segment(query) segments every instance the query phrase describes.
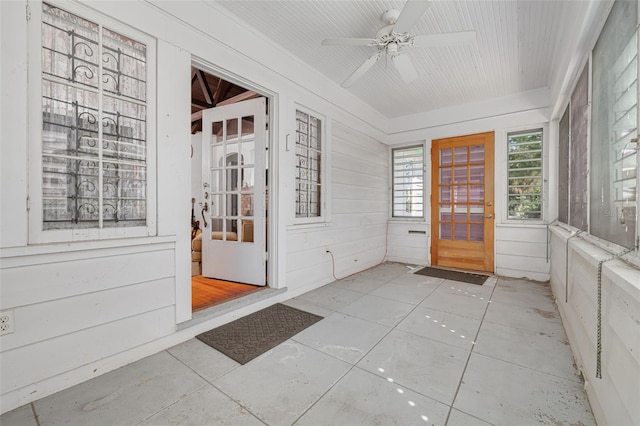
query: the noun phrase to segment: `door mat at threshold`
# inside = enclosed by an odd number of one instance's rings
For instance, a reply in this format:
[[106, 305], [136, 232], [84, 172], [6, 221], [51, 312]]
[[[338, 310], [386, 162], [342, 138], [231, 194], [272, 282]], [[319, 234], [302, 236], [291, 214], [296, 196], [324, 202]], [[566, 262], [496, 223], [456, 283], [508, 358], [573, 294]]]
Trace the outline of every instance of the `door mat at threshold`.
[[414, 273], [422, 275], [429, 276], [468, 283], [472, 284], [481, 285], [487, 280], [488, 276], [484, 275], [454, 271], [430, 267], [426, 267]]
[[276, 304], [196, 336], [196, 338], [241, 364], [245, 364], [267, 351], [275, 347], [323, 318], [323, 317], [281, 304]]

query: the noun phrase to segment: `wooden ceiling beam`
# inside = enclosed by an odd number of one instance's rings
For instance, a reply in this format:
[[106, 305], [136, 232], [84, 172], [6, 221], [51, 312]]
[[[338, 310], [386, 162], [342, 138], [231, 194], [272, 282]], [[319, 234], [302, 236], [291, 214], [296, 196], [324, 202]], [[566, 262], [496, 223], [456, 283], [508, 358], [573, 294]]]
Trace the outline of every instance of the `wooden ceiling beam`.
[[223, 84], [224, 83], [226, 83], [226, 81], [220, 78], [218, 81], [218, 83], [215, 92], [213, 96], [215, 101], [218, 102], [221, 98], [221, 92]]
[[211, 108], [211, 105], [206, 103], [207, 102], [200, 101], [196, 99], [192, 99], [191, 105], [194, 107], [208, 109], [206, 108]]
[[[218, 103], [216, 106], [222, 106], [260, 97], [261, 95], [255, 92], [251, 91], [247, 91]], [[191, 123], [202, 119], [202, 110], [191, 114]]]
[[206, 101], [211, 107], [215, 106], [214, 98], [205, 76], [204, 72], [198, 69], [197, 73], [197, 77], [199, 81], [200, 85]]

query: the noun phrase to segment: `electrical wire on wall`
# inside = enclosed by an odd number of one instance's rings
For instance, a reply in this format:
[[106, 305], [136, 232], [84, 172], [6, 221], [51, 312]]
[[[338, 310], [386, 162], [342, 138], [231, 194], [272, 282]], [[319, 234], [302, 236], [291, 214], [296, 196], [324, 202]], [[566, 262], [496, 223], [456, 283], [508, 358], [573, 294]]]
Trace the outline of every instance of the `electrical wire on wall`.
[[[333, 253], [328, 249], [326, 249], [326, 253], [327, 253], [331, 256], [332, 266], [332, 276], [334, 280], [338, 280], [347, 278], [359, 272], [355, 272], [344, 277], [338, 278], [335, 273], [335, 259]], [[385, 251], [381, 261], [376, 264], [380, 264], [384, 262], [387, 256], [388, 252], [388, 240], [389, 222], [386, 223], [385, 240]]]

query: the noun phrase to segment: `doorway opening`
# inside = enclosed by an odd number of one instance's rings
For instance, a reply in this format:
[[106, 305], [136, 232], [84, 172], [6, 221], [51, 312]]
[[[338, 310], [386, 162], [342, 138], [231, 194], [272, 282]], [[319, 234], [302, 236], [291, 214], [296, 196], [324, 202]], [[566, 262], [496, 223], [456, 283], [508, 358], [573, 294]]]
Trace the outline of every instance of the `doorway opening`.
[[[192, 311], [206, 309], [264, 289], [268, 283], [267, 262], [267, 202], [269, 163], [267, 155], [269, 104], [266, 96], [196, 67], [191, 67], [191, 229]], [[253, 271], [249, 277], [246, 271]]]

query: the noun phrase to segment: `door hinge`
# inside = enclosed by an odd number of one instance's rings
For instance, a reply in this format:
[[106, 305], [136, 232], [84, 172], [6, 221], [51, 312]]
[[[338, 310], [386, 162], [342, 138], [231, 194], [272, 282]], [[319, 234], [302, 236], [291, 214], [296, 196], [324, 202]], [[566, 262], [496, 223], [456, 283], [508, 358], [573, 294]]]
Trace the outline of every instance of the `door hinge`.
[[28, 3], [26, 6], [26, 21], [30, 21], [31, 19], [31, 15], [30, 6]]
[[266, 263], [269, 259], [268, 252], [265, 252], [264, 255], [264, 260]]
[[29, 212], [31, 207], [30, 204], [30, 198], [28, 195], [26, 201], [26, 206], [27, 212]]

